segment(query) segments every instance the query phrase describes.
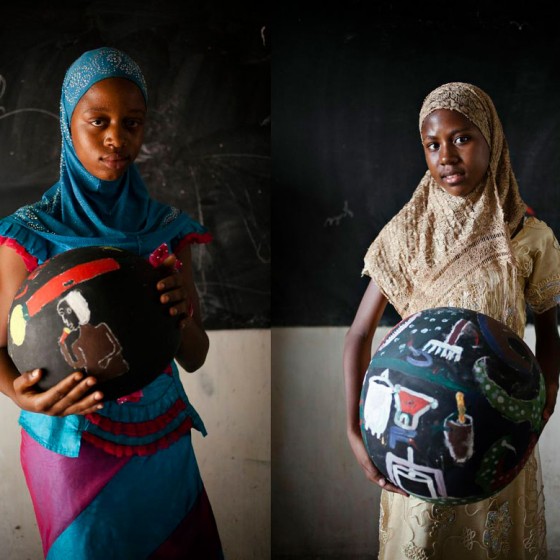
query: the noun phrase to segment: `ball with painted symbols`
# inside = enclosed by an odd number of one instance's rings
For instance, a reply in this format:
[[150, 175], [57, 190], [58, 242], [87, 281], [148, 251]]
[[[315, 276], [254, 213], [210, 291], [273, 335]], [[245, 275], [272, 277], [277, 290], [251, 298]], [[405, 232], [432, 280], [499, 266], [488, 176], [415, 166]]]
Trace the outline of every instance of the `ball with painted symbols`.
[[168, 307], [161, 304], [156, 286], [164, 272], [154, 267], [145, 259], [131, 252], [111, 247], [86, 247], [66, 251], [46, 261], [28, 276], [15, 295], [8, 317], [8, 354], [21, 373], [37, 368], [43, 368], [43, 375], [38, 384], [38, 390], [48, 389], [76, 370], [98, 378], [98, 388], [103, 391], [106, 399], [115, 399], [139, 390], [163, 372], [173, 359], [180, 341], [178, 319], [169, 315]]
[[544, 378], [536, 358], [526, 343], [504, 324], [486, 315], [470, 310], [451, 307], [440, 307], [422, 311], [405, 318], [388, 333], [373, 356], [364, 380], [360, 404], [360, 420], [363, 439], [372, 461], [388, 480], [411, 495], [433, 503], [448, 505], [471, 503], [490, 497], [506, 487], [526, 464], [543, 428], [542, 416], [546, 392]]

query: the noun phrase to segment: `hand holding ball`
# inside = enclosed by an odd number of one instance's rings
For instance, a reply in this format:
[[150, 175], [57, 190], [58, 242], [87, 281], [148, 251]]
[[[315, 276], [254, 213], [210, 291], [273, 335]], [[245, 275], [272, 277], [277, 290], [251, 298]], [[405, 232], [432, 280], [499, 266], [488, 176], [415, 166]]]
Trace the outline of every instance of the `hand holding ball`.
[[409, 494], [434, 503], [449, 505], [479, 501], [499, 492], [513, 480], [526, 463], [541, 433], [546, 390], [543, 376], [537, 361], [526, 343], [508, 327], [488, 316], [466, 309], [445, 307], [425, 310], [404, 319], [389, 332], [373, 356], [364, 381], [360, 406], [362, 437], [372, 461], [388, 480]]
[[45, 373], [37, 386], [40, 390], [48, 389], [74, 371], [81, 371], [98, 379], [97, 389], [102, 390], [106, 399], [113, 399], [134, 392], [149, 383], [165, 369], [173, 359], [180, 342], [179, 318], [169, 316], [168, 307], [161, 304], [156, 286], [162, 275], [162, 271], [154, 267], [145, 259], [131, 252], [109, 247], [87, 247], [68, 251], [51, 258], [33, 272], [24, 282], [16, 294], [9, 313], [8, 352], [20, 373], [40, 367]]

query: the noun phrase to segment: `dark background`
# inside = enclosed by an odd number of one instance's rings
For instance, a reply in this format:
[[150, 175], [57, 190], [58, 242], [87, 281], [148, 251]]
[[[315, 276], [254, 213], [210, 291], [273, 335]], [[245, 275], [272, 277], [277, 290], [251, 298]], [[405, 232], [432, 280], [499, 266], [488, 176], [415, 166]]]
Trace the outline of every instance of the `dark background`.
[[25, 203], [34, 202], [58, 179], [60, 144], [58, 107], [62, 82], [67, 67], [86, 50], [111, 45], [129, 53], [142, 67], [148, 84], [149, 116], [143, 149], [137, 162], [152, 196], [180, 208], [205, 225], [215, 237], [210, 245], [193, 248], [193, 264], [206, 326], [210, 329], [258, 328], [270, 325], [270, 49], [268, 4], [259, 2], [186, 0], [179, 2], [136, 0], [113, 1], [31, 2], [27, 0], [12, 2], [0, 12], [0, 216], [7, 215]]
[[[273, 325], [283, 326], [350, 325], [368, 280], [360, 277], [365, 252], [381, 228], [407, 202], [426, 169], [418, 128], [418, 115], [424, 97], [437, 86], [450, 81], [468, 81], [484, 89], [493, 99], [503, 124], [521, 194], [529, 206], [560, 236], [560, 65], [557, 20], [548, 8], [532, 3], [521, 8], [513, 3], [442, 2], [412, 3], [403, 8], [400, 3], [363, 1], [327, 3], [277, 4], [273, 19], [274, 38], [273, 91], [273, 216], [274, 230]], [[390, 305], [381, 322], [393, 325], [399, 318]]]

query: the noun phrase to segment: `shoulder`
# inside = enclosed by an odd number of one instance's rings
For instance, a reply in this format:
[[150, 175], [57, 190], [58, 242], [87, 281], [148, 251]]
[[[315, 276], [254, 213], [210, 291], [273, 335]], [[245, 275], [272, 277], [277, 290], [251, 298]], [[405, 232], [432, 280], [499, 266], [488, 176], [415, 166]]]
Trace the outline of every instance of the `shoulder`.
[[1, 286], [5, 287], [4, 281], [6, 277], [13, 278], [14, 282], [18, 286], [27, 277], [28, 273], [25, 260], [19, 252], [15, 248], [11, 247], [7, 244], [2, 244], [0, 247], [0, 274], [3, 281]]
[[521, 230], [513, 239], [512, 241], [514, 245], [531, 247], [535, 249], [543, 249], [549, 246], [559, 249], [558, 241], [551, 227], [546, 224], [547, 223], [534, 217], [527, 217]]
[[45, 261], [49, 256], [49, 243], [34, 231], [19, 223], [10, 216], [0, 220], [0, 246], [4, 246], [10, 248], [22, 258], [28, 270], [31, 271], [41, 262]]
[[527, 228], [529, 230], [548, 230], [552, 231], [545, 221], [539, 219], [533, 216], [526, 217], [523, 225], [523, 229]]
[[556, 237], [553, 231], [545, 222], [534, 217], [530, 217], [525, 219], [523, 226], [519, 233], [512, 240], [512, 245], [513, 251], [517, 260], [519, 273], [526, 278], [543, 274], [548, 275], [560, 266], [560, 246]]
[[543, 313], [558, 304], [560, 300], [560, 246], [554, 232], [544, 221], [532, 217], [525, 220], [523, 229], [514, 239], [512, 244], [516, 255], [521, 276], [525, 277], [525, 293], [526, 301], [536, 314]]

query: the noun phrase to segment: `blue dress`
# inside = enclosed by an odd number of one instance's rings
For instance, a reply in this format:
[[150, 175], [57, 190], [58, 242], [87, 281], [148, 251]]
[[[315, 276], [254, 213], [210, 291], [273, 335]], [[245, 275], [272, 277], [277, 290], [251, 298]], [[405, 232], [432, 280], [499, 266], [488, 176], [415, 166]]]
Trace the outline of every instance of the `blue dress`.
[[[172, 364], [141, 391], [118, 400], [105, 402], [101, 411], [84, 416], [54, 417], [22, 411], [20, 418], [22, 433], [21, 457], [23, 468], [34, 506], [45, 555], [48, 560], [61, 560], [222, 559], [223, 555], [215, 520], [200, 475], [191, 442], [191, 428], [206, 433], [203, 423], [189, 401], [181, 383], [176, 364]], [[205, 243], [211, 239], [204, 227], [181, 211], [151, 198], [136, 166], [132, 163], [120, 178], [114, 181], [101, 180], [90, 174], [82, 165], [75, 152], [70, 131], [72, 112], [85, 92], [98, 81], [114, 77], [128, 79], [138, 86], [146, 102], [148, 98], [143, 76], [135, 62], [123, 52], [112, 48], [101, 48], [85, 53], [70, 66], [64, 79], [60, 107], [60, 120], [62, 140], [60, 178], [37, 203], [26, 206], [0, 221], [0, 242], [18, 252], [30, 272], [51, 257], [70, 249], [87, 246], [110, 246], [128, 250], [147, 258], [164, 245], [177, 254], [185, 243]]]

